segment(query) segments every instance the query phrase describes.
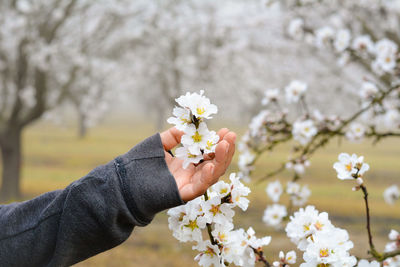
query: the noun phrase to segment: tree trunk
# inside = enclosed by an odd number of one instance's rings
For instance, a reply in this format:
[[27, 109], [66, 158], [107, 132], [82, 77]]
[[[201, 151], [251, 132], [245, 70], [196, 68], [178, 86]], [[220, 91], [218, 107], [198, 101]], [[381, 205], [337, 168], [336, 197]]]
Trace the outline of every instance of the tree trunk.
[[2, 136], [0, 142], [2, 158], [2, 183], [0, 191], [0, 202], [7, 202], [17, 200], [21, 197], [20, 188], [20, 176], [21, 158], [22, 160], [21, 151], [22, 150], [21, 143], [21, 139], [22, 133], [21, 129], [16, 129], [9, 132]]
[[78, 137], [81, 139], [85, 138], [87, 134], [86, 118], [85, 114], [81, 114], [83, 113], [79, 111], [78, 113], [79, 127]]

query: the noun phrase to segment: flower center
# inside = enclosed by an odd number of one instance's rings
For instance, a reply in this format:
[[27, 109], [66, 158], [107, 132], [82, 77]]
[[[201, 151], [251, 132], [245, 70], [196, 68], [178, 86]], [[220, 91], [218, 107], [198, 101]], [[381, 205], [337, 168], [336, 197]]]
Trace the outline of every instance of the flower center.
[[215, 254], [214, 250], [211, 248], [211, 247], [207, 247], [207, 249], [204, 253], [211, 256], [212, 258]]
[[323, 226], [323, 224], [318, 221], [314, 224], [314, 225], [317, 230], [321, 230]]
[[212, 205], [211, 209], [209, 210], [214, 216], [218, 213], [220, 212], [219, 207], [219, 205]]
[[347, 171], [351, 171], [353, 167], [351, 163], [350, 163], [346, 165], [345, 166], [345, 167]]
[[207, 147], [205, 147], [209, 150], [210, 150], [213, 144], [211, 141], [207, 141]]
[[329, 257], [329, 251], [326, 247], [325, 249], [320, 249], [320, 252], [319, 253], [321, 258], [325, 257]]
[[205, 110], [204, 108], [199, 108], [198, 106], [197, 110], [196, 108], [197, 114], [201, 115], [204, 114]]
[[224, 194], [227, 193], [228, 189], [227, 188], [223, 188], [220, 190], [220, 194]]
[[196, 220], [192, 221], [191, 221], [186, 225], [185, 226], [189, 228], [193, 231], [194, 229], [198, 228], [198, 226]]
[[219, 240], [223, 242], [224, 241], [226, 241], [226, 234], [222, 233], [219, 233], [218, 236]]
[[310, 224], [304, 224], [303, 227], [304, 232], [311, 230], [310, 229], [310, 225], [312, 224], [308, 223]]
[[182, 123], [186, 123], [187, 124], [191, 123], [191, 121], [187, 119], [183, 116], [181, 116], [180, 119], [182, 122]]
[[196, 158], [196, 155], [194, 155], [190, 153], [188, 153], [188, 158]]
[[197, 130], [194, 135], [193, 134], [192, 138], [194, 141], [195, 142], [201, 142], [202, 138], [202, 137]]

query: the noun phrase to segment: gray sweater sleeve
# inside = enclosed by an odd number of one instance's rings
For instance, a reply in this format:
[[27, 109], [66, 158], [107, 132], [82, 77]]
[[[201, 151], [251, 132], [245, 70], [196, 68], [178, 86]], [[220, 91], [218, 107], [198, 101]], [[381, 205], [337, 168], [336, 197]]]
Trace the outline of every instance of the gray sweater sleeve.
[[157, 212], [183, 204], [174, 178], [166, 165], [163, 148], [159, 134], [156, 134], [136, 146], [128, 152], [105, 165], [97, 167], [84, 177], [74, 182], [64, 189], [46, 193], [34, 199], [28, 201], [6, 205], [0, 205], [0, 266], [69, 266], [120, 244], [128, 238], [135, 226], [144, 226], [151, 222]]

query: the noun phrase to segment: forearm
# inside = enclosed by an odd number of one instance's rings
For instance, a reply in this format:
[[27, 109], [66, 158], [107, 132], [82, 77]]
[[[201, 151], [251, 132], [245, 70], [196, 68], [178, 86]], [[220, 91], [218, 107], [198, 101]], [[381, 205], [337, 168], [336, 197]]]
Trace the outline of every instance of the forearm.
[[109, 163], [95, 169], [86, 176], [70, 185], [66, 189], [50, 192], [29, 201], [0, 206], [0, 266], [68, 266], [111, 248], [121, 243], [128, 238], [134, 226], [143, 226], [149, 223], [157, 212], [183, 203], [181, 199], [174, 179], [167, 167], [164, 158], [164, 151], [158, 134], [147, 139], [124, 155]]

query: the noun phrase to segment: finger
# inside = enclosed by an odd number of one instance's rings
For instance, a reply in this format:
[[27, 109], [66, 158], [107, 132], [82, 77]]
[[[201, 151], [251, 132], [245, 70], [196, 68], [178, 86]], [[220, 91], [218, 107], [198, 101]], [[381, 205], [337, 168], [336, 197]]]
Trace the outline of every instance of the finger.
[[166, 151], [170, 150], [179, 144], [181, 140], [181, 138], [184, 133], [184, 132], [178, 130], [174, 127], [171, 128], [165, 131], [160, 134], [162, 143]]
[[236, 134], [233, 132], [229, 132], [229, 133], [225, 135], [224, 140], [228, 141], [230, 145], [229, 148], [229, 150], [227, 156], [226, 164], [225, 168], [228, 168], [232, 160], [233, 156], [235, 152], [235, 148]]
[[227, 154], [229, 150], [229, 143], [225, 140], [223, 140], [217, 145], [215, 153], [215, 157], [213, 161], [214, 165], [215, 163], [214, 177], [217, 178], [218, 178], [224, 174], [226, 169], [225, 167], [226, 163]]
[[226, 155], [229, 150], [229, 144], [226, 140], [222, 140], [221, 142], [217, 144], [214, 155], [214, 158], [211, 160], [206, 160], [197, 166], [196, 169], [199, 170], [204, 167], [207, 163], [211, 162], [215, 165], [215, 169], [214, 174], [218, 174], [220, 171], [222, 165], [223, 168], [223, 163], [224, 165]]
[[228, 153], [229, 148], [229, 144], [226, 140], [222, 140], [216, 147], [215, 152], [215, 156], [214, 160], [216, 164], [219, 164], [223, 162], [225, 158], [227, 151]]
[[236, 133], [229, 131], [231, 132], [226, 133], [223, 138], [225, 140], [230, 144], [234, 144], [236, 140]]
[[217, 133], [219, 137], [220, 142], [222, 139], [223, 141], [224, 136], [229, 132], [229, 129], [227, 128], [221, 128]]
[[203, 195], [210, 186], [216, 182], [213, 176], [214, 166], [212, 163], [207, 163], [201, 170], [201, 171], [196, 172], [193, 178], [192, 183], [187, 184], [180, 189], [180, 193], [182, 200], [187, 201], [189, 201], [199, 196]]

